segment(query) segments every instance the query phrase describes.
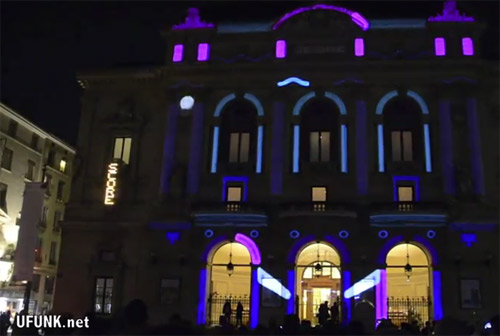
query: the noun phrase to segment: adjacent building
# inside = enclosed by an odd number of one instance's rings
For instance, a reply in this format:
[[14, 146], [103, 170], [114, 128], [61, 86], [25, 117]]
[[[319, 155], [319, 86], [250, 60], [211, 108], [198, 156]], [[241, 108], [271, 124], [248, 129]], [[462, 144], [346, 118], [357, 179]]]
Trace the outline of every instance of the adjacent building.
[[243, 303], [243, 321], [254, 327], [273, 318], [280, 322], [286, 313], [317, 323], [316, 315], [320, 302], [337, 303], [339, 321], [361, 319], [369, 326], [386, 317], [398, 324], [415, 320], [422, 323], [452, 315], [474, 322], [488, 319], [498, 311], [498, 205], [499, 197], [498, 64], [481, 59], [481, 23], [459, 11], [453, 1], [446, 1], [443, 12], [426, 19], [371, 20], [359, 13], [330, 4], [318, 4], [296, 9], [269, 23], [215, 24], [202, 21], [197, 10], [191, 8], [185, 21], [165, 33], [167, 52], [165, 65], [135, 69], [112, 69], [81, 74], [78, 78], [84, 90], [78, 145], [83, 158], [82, 171], [75, 180], [63, 227], [64, 231], [54, 310], [81, 315], [90, 310], [108, 316], [133, 299], [142, 298], [150, 308], [151, 323], [160, 323], [175, 313], [203, 325], [219, 324], [224, 303], [229, 300], [234, 311], [238, 302]]
[[35, 255], [30, 310], [36, 313], [43, 313], [51, 308], [54, 290], [61, 239], [60, 221], [63, 219], [65, 206], [69, 197], [75, 152], [74, 148], [40, 128], [4, 104], [0, 104], [0, 224], [0, 274], [2, 287], [0, 291], [0, 311], [8, 309], [14, 312], [20, 311], [25, 291], [24, 287], [11, 283], [14, 256], [16, 252], [23, 197], [26, 182], [47, 182], [46, 193], [37, 228], [39, 237]]

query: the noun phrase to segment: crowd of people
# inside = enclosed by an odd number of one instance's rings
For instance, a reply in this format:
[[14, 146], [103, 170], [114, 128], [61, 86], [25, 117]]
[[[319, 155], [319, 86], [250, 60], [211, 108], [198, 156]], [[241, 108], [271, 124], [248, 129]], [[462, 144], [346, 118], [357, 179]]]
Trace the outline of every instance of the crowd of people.
[[[335, 309], [325, 321], [324, 305], [321, 309], [323, 313], [322, 319], [323, 323], [313, 327], [311, 322], [306, 320], [300, 321], [297, 315], [286, 315], [281, 325], [271, 320], [267, 326], [260, 325], [253, 331], [243, 324], [241, 318], [237, 318], [236, 325], [222, 321], [224, 325], [213, 327], [206, 327], [195, 325], [177, 315], [173, 315], [167, 324], [156, 326], [148, 325], [148, 309], [144, 302], [138, 299], [132, 301], [112, 318], [103, 318], [91, 314], [87, 314], [90, 329], [51, 329], [43, 330], [42, 334], [47, 336], [54, 335], [370, 335], [365, 330], [364, 325], [358, 321], [352, 321], [348, 323], [343, 323], [335, 320]], [[398, 327], [389, 320], [381, 320], [373, 334], [377, 335], [499, 335], [498, 321], [498, 314], [490, 322], [491, 329], [475, 328], [462, 321], [448, 317], [434, 323], [428, 322], [421, 330], [418, 325], [405, 323]], [[33, 329], [16, 329], [14, 323], [12, 332], [12, 336], [23, 335], [40, 335], [39, 330]], [[231, 314], [227, 309], [227, 304], [224, 318], [230, 318]], [[73, 317], [69, 315], [64, 315], [61, 322]], [[236, 309], [236, 316], [243, 307], [238, 308], [239, 304]]]

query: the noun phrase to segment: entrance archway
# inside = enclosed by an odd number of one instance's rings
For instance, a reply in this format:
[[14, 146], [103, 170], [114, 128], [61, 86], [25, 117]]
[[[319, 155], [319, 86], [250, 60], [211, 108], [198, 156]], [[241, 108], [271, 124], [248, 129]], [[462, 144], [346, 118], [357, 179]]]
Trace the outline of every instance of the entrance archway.
[[[242, 323], [248, 326], [250, 318], [252, 269], [251, 264], [252, 259], [248, 248], [242, 244], [237, 242], [226, 242], [213, 249], [212, 255], [208, 260], [209, 283], [208, 302], [208, 324], [210, 326], [223, 324], [228, 322], [235, 326], [238, 323], [236, 313], [238, 303], [241, 303], [243, 307], [242, 318]], [[229, 321], [225, 320], [224, 313], [224, 306], [228, 301], [231, 308], [231, 312]]]
[[[301, 320], [309, 320], [314, 325], [320, 323], [318, 315], [321, 303], [328, 302], [328, 308], [337, 303], [337, 313], [330, 317], [340, 323], [341, 317], [341, 295], [342, 291], [341, 284], [341, 261], [339, 253], [328, 243], [320, 241], [306, 245], [297, 255], [296, 264], [296, 312]], [[330, 308], [328, 312], [330, 315]]]
[[403, 323], [412, 323], [416, 322], [421, 325], [430, 320], [432, 315], [432, 299], [433, 295], [432, 286], [431, 267], [432, 263], [429, 253], [418, 245], [411, 243], [401, 243], [392, 248], [387, 254], [386, 260], [387, 294], [387, 316], [395, 324], [399, 326]]

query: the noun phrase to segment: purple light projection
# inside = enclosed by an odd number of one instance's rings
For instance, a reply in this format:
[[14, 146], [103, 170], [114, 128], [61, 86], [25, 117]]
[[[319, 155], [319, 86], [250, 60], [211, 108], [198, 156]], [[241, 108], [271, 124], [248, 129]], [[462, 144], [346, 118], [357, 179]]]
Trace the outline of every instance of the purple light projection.
[[443, 13], [434, 17], [429, 17], [428, 20], [430, 22], [473, 22], [476, 20], [472, 17], [467, 17], [465, 14], [461, 15], [456, 7], [456, 1], [444, 1]]
[[161, 192], [166, 195], [170, 190], [170, 186], [172, 174], [173, 167], [175, 158], [175, 151], [177, 123], [177, 117], [180, 112], [180, 107], [176, 104], [171, 104], [168, 109], [169, 111], [168, 116], [166, 136], [165, 135], [163, 154], [163, 165], [161, 179]]
[[283, 183], [283, 169], [284, 153], [283, 149], [284, 145], [284, 128], [285, 106], [283, 102], [279, 101], [273, 103], [273, 109], [272, 140], [271, 149], [272, 153], [271, 162], [271, 194], [278, 195], [282, 193]]
[[286, 56], [287, 49], [287, 45], [285, 40], [277, 40], [275, 46], [275, 57], [279, 59], [285, 58]]
[[356, 148], [356, 164], [357, 186], [357, 191], [359, 195], [366, 195], [368, 192], [368, 176], [367, 153], [367, 115], [366, 102], [359, 100], [361, 101], [356, 101]]
[[167, 231], [166, 236], [169, 241], [171, 245], [174, 245], [177, 240], [179, 240], [180, 236], [180, 232], [168, 232]]
[[462, 233], [461, 235], [461, 239], [464, 244], [468, 247], [470, 247], [475, 243], [477, 242], [477, 238], [475, 233]]
[[283, 16], [273, 25], [272, 29], [275, 30], [279, 28], [283, 23], [292, 17], [301, 13], [314, 10], [326, 10], [335, 11], [346, 14], [351, 16], [352, 21], [359, 26], [364, 30], [368, 30], [369, 26], [369, 22], [362, 16], [358, 12], [353, 12], [345, 8], [329, 5], [322, 4], [319, 4], [308, 7], [303, 7], [296, 9], [293, 11], [288, 13]]
[[383, 319], [387, 319], [387, 275], [385, 269], [380, 269], [380, 282], [375, 286], [376, 306], [375, 304], [376, 314], [376, 325]]
[[200, 273], [199, 284], [199, 295], [200, 301], [199, 299], [198, 306], [197, 323], [200, 325], [204, 325], [206, 321], [206, 306], [205, 301], [207, 289], [207, 271], [206, 269], [202, 269]]
[[252, 239], [243, 234], [239, 233], [238, 232], [235, 236], [235, 241], [242, 244], [243, 245], [247, 248], [250, 254], [252, 263], [254, 265], [260, 265], [261, 261], [261, 256], [259, 250], [257, 246], [253, 241]]
[[435, 55], [438, 56], [444, 56], [446, 55], [446, 51], [445, 40], [443, 37], [436, 37], [434, 40]]
[[209, 56], [209, 44], [207, 43], [201, 43], [199, 44], [198, 45], [198, 51], [197, 60], [200, 61], [207, 61]]
[[198, 29], [209, 28], [213, 28], [216, 26], [212, 23], [207, 23], [203, 21], [201, 21], [199, 13], [199, 10], [196, 8], [189, 8], [188, 13], [186, 17], [185, 22], [177, 25], [172, 26], [172, 30], [179, 30]]
[[474, 190], [477, 195], [485, 195], [484, 175], [481, 145], [480, 132], [477, 111], [477, 103], [476, 98], [467, 98], [466, 107], [467, 105], [467, 119], [469, 131], [470, 150], [470, 158], [472, 166], [472, 173]]
[[463, 55], [466, 56], [473, 56], [474, 54], [474, 49], [473, 42], [472, 38], [468, 37], [464, 37], [466, 38], [462, 38], [462, 47]]
[[191, 139], [189, 157], [189, 161], [187, 181], [187, 192], [192, 195], [198, 193], [202, 157], [203, 141], [203, 127], [204, 111], [203, 104], [199, 103], [195, 103], [193, 110], [192, 127]]
[[393, 176], [393, 186], [394, 202], [398, 202], [399, 201], [398, 192], [398, 182], [401, 181], [405, 182], [409, 181], [413, 182], [415, 189], [415, 199], [417, 202], [420, 201], [419, 181], [419, 177], [417, 176]]
[[183, 45], [181, 44], [176, 44], [174, 47], [173, 56], [172, 61], [175, 62], [181, 62], [183, 58]]
[[453, 150], [452, 127], [450, 109], [451, 104], [449, 100], [441, 100], [439, 104], [440, 132], [440, 136], [442, 160], [442, 169], [445, 193], [447, 195], [454, 195], [456, 191], [453, 160]]
[[291, 298], [287, 301], [287, 314], [294, 314], [295, 312], [295, 299], [296, 295], [295, 284], [295, 270], [288, 270], [287, 273], [287, 278], [288, 290], [289, 290], [291, 294]]
[[364, 56], [364, 39], [362, 38], [356, 38], [355, 41], [355, 56], [360, 57]]

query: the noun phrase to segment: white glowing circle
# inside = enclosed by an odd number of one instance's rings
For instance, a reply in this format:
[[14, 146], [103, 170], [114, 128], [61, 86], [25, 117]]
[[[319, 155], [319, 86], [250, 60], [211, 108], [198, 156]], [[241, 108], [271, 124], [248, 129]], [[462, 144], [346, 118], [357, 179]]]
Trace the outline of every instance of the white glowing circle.
[[193, 107], [194, 103], [195, 102], [193, 97], [191, 96], [185, 96], [181, 98], [180, 103], [180, 108], [184, 110], [189, 110]]

